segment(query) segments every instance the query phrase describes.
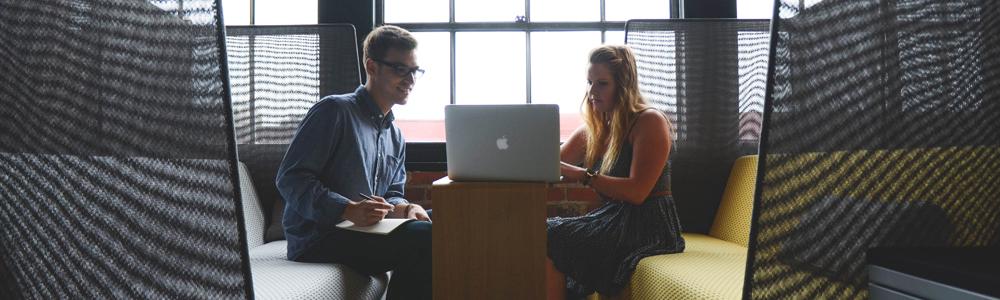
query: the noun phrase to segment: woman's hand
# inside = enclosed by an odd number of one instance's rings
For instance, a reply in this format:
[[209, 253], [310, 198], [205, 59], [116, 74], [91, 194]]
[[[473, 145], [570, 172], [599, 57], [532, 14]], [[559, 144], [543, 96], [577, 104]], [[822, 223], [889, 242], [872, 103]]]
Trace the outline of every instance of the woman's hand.
[[561, 174], [563, 177], [563, 181], [568, 182], [577, 182], [582, 181], [585, 177], [586, 169], [563, 162], [561, 162], [560, 169]]

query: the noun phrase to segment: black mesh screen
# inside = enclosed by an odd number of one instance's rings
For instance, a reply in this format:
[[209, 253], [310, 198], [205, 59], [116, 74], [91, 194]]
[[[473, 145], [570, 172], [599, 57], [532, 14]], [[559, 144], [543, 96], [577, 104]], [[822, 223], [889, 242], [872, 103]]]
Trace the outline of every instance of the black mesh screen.
[[866, 249], [882, 246], [997, 246], [1000, 233], [1000, 88], [1000, 6], [996, 1], [795, 1], [778, 1], [768, 102], [761, 148], [760, 171], [745, 291], [750, 298], [764, 299], [781, 298], [819, 299], [867, 297]]
[[227, 44], [233, 103], [236, 119], [237, 139], [240, 144], [288, 144], [306, 113], [322, 96], [353, 92], [360, 84], [359, 60], [354, 26], [348, 24], [326, 24], [320, 25], [272, 26], [227, 26]]
[[626, 42], [633, 49], [637, 59], [640, 87], [645, 98], [655, 106], [667, 112], [674, 124], [674, 152], [671, 156], [672, 187], [684, 231], [706, 233], [712, 222], [733, 163], [739, 156], [757, 153], [764, 99], [769, 43], [769, 20], [689, 19], [685, 20], [630, 20], [626, 26]]
[[352, 24], [321, 24], [316, 25], [268, 26], [227, 26], [227, 51], [232, 90], [232, 97], [240, 159], [248, 165], [266, 220], [265, 242], [284, 239], [283, 227], [280, 221], [283, 210], [283, 202], [275, 185], [276, 170], [298, 126], [310, 108], [324, 96], [353, 92], [360, 84], [361, 79], [355, 29]]
[[247, 298], [251, 292], [235, 170], [235, 148], [224, 64], [222, 37], [217, 0], [161, 1], [95, 1], [4, 0], [0, 2], [0, 280], [0, 298], [6, 299], [229, 298]]

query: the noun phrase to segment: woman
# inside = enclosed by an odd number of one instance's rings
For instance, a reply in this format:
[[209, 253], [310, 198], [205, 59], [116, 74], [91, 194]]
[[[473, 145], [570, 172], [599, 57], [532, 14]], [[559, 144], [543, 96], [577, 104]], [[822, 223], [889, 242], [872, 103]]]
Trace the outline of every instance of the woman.
[[683, 252], [684, 246], [675, 206], [670, 191], [667, 161], [671, 146], [670, 122], [662, 113], [646, 105], [638, 89], [636, 63], [629, 47], [607, 45], [591, 50], [587, 79], [590, 86], [583, 103], [584, 125], [577, 129], [561, 149], [561, 173], [567, 181], [578, 181], [594, 189], [603, 201], [603, 206], [583, 216], [571, 218], [552, 218], [547, 220], [548, 230], [547, 294], [549, 299], [565, 299], [567, 288], [575, 299], [595, 291], [614, 296], [627, 284], [639, 260], [647, 256]]

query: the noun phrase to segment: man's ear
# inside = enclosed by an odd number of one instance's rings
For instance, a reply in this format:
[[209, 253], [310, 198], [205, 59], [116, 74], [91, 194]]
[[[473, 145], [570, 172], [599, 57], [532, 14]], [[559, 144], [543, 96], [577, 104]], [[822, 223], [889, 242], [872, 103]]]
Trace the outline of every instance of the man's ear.
[[365, 69], [366, 73], [369, 78], [376, 72], [376, 62], [370, 58], [366, 58], [365, 61]]

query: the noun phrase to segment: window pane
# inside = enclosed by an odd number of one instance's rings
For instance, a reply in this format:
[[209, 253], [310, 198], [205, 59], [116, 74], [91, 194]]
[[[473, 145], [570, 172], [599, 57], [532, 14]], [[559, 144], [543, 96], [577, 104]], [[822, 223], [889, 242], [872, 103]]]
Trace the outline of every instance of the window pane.
[[738, 18], [743, 19], [770, 19], [772, 16], [772, 10], [774, 2], [773, 0], [737, 0], [737, 10]]
[[455, 0], [455, 14], [456, 22], [514, 22], [517, 16], [524, 16], [525, 1], [490, 1], [468, 0]]
[[317, 0], [255, 0], [255, 14], [254, 23], [257, 25], [286, 25], [309, 24], [316, 24], [318, 17], [318, 7]]
[[423, 0], [419, 1], [407, 0], [384, 0], [384, 18], [386, 23], [406, 23], [429, 22], [448, 22], [449, 16], [448, 0]]
[[536, 22], [551, 22], [574, 21], [600, 21], [600, 2], [597, 0], [530, 0], [531, 9], [531, 21]]
[[444, 141], [444, 131], [443, 116], [444, 106], [450, 103], [450, 34], [446, 32], [413, 32], [414, 37], [418, 40], [418, 47], [416, 51], [418, 65], [427, 71], [424, 75], [418, 79], [406, 105], [394, 105], [393, 112], [396, 118], [396, 125], [400, 127], [407, 141]]
[[605, 31], [605, 39], [604, 44], [613, 45], [625, 45], [625, 35], [624, 31]]
[[616, 0], [612, 1], [606, 1], [606, 20], [611, 21], [623, 21], [631, 19], [639, 19], [643, 18], [650, 19], [664, 19], [669, 18], [670, 14], [669, 1], [661, 0]]
[[222, 0], [223, 18], [225, 25], [250, 25], [250, 6], [251, 0]]
[[499, 104], [526, 103], [526, 81], [525, 34], [521, 32], [458, 32], [456, 38], [456, 104]]
[[531, 34], [531, 73], [532, 103], [545, 103], [558, 104], [560, 108], [560, 119], [561, 139], [566, 140], [572, 132], [582, 123], [581, 115], [581, 104], [587, 89], [586, 80], [588, 64], [588, 57], [590, 50], [600, 45], [600, 31], [591, 32], [536, 32]]

